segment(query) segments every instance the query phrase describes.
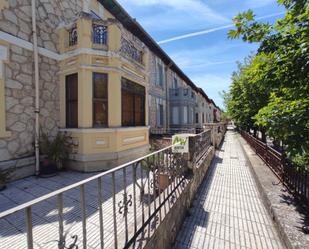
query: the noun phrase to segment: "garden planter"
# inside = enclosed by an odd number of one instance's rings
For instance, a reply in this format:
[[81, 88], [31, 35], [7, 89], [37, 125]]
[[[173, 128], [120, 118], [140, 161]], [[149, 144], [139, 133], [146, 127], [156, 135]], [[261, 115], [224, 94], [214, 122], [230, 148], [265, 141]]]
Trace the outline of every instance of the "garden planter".
[[46, 178], [48, 177], [52, 177], [56, 175], [57, 175], [57, 164], [53, 162], [48, 159], [44, 159], [41, 164], [40, 167], [40, 177]]
[[171, 180], [169, 174], [165, 173], [158, 173], [156, 177], [157, 177], [157, 187], [159, 192], [161, 192], [165, 190], [169, 185], [171, 182]]

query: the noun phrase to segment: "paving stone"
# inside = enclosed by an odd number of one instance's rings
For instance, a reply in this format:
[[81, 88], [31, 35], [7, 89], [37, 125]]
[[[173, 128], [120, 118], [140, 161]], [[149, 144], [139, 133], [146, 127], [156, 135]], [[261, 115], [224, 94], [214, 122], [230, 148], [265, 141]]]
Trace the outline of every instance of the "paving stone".
[[[226, 248], [257, 248], [261, 249], [278, 248], [282, 249], [284, 248], [275, 230], [273, 223], [264, 206], [257, 188], [254, 179], [246, 162], [245, 156], [235, 135], [231, 132], [227, 132], [224, 142], [221, 149], [222, 152], [218, 152], [199, 190], [194, 206], [191, 211], [191, 216], [188, 216], [178, 236], [174, 249], [183, 248], [217, 248], [221, 249]], [[197, 238], [199, 239], [197, 244]]]

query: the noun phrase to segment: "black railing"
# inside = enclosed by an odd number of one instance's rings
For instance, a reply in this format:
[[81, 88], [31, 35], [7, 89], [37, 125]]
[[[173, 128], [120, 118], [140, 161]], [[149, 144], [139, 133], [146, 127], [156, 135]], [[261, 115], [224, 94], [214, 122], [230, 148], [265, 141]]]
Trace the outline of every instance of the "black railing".
[[208, 150], [211, 146], [211, 130], [206, 130], [208, 131], [205, 131], [196, 135], [196, 136], [190, 138], [190, 142], [189, 146], [190, 150], [190, 161], [191, 161], [195, 164], [197, 164], [203, 156]]
[[73, 46], [77, 45], [78, 40], [78, 36], [77, 27], [75, 26], [69, 30], [69, 45], [70, 47]]
[[251, 135], [243, 131], [240, 132], [242, 136], [255, 151], [259, 157], [263, 160], [289, 191], [298, 199], [303, 203], [309, 206], [309, 172], [304, 168], [293, 165], [290, 161], [285, 158], [283, 154], [275, 150]]
[[93, 42], [94, 44], [107, 45], [108, 33], [108, 31], [107, 26], [102, 25], [98, 24], [93, 24]]

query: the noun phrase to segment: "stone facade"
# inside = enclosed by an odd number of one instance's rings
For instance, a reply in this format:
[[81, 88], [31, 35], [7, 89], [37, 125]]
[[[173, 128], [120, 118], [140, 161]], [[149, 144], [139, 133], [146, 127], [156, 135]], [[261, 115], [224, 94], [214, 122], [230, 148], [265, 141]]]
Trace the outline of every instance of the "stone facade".
[[[58, 1], [38, 0], [36, 1], [37, 17], [38, 46], [48, 49], [55, 52], [59, 50], [57, 48], [59, 39], [56, 30], [60, 26], [67, 25], [77, 19], [82, 9], [82, 0], [64, 0]], [[0, 30], [29, 42], [32, 42], [32, 27], [31, 0], [1, 0], [7, 3], [0, 13]]]
[[[34, 156], [35, 97], [33, 51], [12, 44], [8, 44], [8, 60], [4, 65], [4, 73], [6, 120], [6, 130], [10, 132], [10, 136], [4, 138], [0, 138], [0, 167], [3, 171], [8, 167], [16, 169], [12, 177], [19, 178], [34, 173]], [[58, 39], [57, 28], [58, 28], [77, 18], [76, 14], [81, 11], [82, 4], [81, 1], [67, 0], [59, 2], [55, 1], [50, 1], [41, 0], [36, 1], [37, 7], [37, 23], [38, 43], [39, 47], [47, 49], [53, 52], [58, 52]], [[51, 135], [56, 135], [59, 125], [59, 68], [58, 61], [41, 55], [39, 55], [39, 64], [40, 110], [40, 122], [41, 130]], [[31, 0], [3, 0], [7, 4], [3, 5], [0, 14], [0, 31], [21, 39], [26, 42], [32, 42]]]

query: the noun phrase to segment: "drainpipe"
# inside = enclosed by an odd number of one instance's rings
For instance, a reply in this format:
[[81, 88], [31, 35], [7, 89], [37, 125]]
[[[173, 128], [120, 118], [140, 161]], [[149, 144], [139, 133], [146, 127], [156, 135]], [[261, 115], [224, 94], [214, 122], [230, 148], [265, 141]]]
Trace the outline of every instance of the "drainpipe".
[[35, 0], [31, 0], [32, 14], [32, 22], [33, 42], [33, 53], [34, 57], [35, 83], [35, 162], [36, 160], [35, 167], [35, 174], [38, 175], [39, 173], [40, 167], [39, 142], [39, 115], [40, 111], [39, 102], [39, 74], [38, 53], [37, 35], [36, 22], [36, 11]]

